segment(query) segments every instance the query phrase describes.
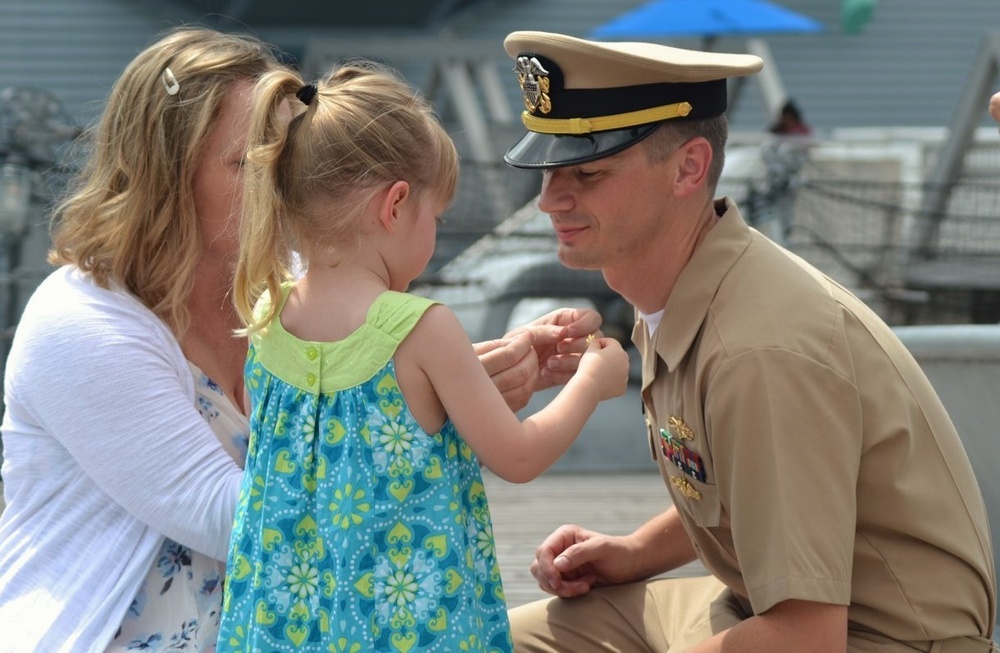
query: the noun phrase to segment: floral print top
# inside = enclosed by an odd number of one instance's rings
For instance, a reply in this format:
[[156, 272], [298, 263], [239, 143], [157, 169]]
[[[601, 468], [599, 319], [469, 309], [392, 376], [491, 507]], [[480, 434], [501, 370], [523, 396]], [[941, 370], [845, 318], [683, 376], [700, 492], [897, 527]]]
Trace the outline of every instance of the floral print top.
[[[200, 653], [210, 653], [216, 650], [224, 573], [224, 564], [164, 537], [161, 547], [125, 617], [124, 621], [107, 651], [117, 653], [127, 651], [190, 651]], [[248, 425], [246, 417], [231, 402], [219, 386], [189, 362], [195, 380], [197, 409], [210, 425], [225, 449], [242, 468], [245, 461], [248, 439]]]
[[496, 557], [490, 515], [477, 458], [448, 421], [438, 433], [426, 433], [413, 418], [397, 383], [393, 354], [432, 302], [402, 293], [386, 292], [371, 306], [365, 324], [345, 339], [334, 343], [304, 342], [291, 335], [276, 320], [253, 336], [244, 376], [252, 404], [250, 448], [230, 546], [219, 651], [268, 651], [507, 652], [512, 650], [502, 585]]

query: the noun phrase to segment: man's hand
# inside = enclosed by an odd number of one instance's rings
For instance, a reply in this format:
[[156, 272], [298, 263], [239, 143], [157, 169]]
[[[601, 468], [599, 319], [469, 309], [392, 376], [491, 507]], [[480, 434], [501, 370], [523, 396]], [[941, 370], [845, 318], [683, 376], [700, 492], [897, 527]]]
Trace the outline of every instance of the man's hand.
[[536, 391], [565, 383], [577, 369], [580, 357], [586, 347], [585, 338], [592, 333], [600, 336], [601, 316], [594, 310], [562, 308], [552, 312], [510, 332], [502, 338], [472, 345], [484, 367], [512, 410], [517, 411], [524, 407]]
[[512, 330], [507, 337], [526, 333], [530, 336], [539, 366], [539, 378], [534, 391], [566, 383], [575, 372], [578, 366], [580, 357], [586, 348], [586, 337], [594, 333], [597, 337], [602, 337], [600, 330], [602, 319], [599, 313], [590, 309], [580, 309], [562, 308], [549, 313], [522, 327]]
[[693, 545], [685, 530], [675, 505], [652, 518], [629, 535], [611, 536], [570, 525], [559, 527], [537, 549], [530, 570], [542, 590], [560, 597], [570, 597], [588, 593], [591, 588], [643, 580], [677, 568], [694, 560], [696, 555]]
[[532, 339], [529, 332], [481, 343], [475, 343], [473, 347], [480, 361], [510, 408], [515, 412], [527, 405], [537, 385], [539, 376], [539, 365], [537, 356], [532, 344]]
[[1000, 123], [1000, 92], [996, 92], [991, 98], [989, 104], [989, 112], [992, 118], [998, 123]]
[[641, 580], [644, 576], [634, 563], [636, 559], [629, 536], [609, 536], [572, 525], [564, 525], [547, 537], [537, 549], [530, 570], [542, 590], [559, 597], [567, 598], [585, 594], [595, 587]]

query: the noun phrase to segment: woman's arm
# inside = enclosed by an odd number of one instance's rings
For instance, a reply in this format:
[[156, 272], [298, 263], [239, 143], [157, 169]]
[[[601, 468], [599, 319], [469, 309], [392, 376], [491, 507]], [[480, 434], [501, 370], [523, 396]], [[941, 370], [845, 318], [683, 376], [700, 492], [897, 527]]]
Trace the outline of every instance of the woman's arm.
[[27, 313], [19, 326], [16, 359], [20, 363], [11, 381], [21, 412], [60, 443], [80, 468], [118, 505], [158, 532], [217, 559], [224, 560], [242, 473], [194, 406], [191, 374], [174, 338], [159, 320], [124, 297], [92, 302], [73, 301]]

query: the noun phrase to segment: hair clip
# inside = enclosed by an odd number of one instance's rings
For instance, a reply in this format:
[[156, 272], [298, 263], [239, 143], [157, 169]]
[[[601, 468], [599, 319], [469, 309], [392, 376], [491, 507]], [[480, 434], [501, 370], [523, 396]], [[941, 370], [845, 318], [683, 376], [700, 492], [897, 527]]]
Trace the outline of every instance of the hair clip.
[[317, 87], [312, 84], [306, 84], [299, 89], [296, 93], [296, 97], [304, 104], [308, 106], [315, 97], [318, 91]]
[[169, 67], [166, 67], [161, 76], [161, 80], [165, 88], [168, 95], [172, 96], [177, 94], [180, 90], [180, 86], [175, 76]]

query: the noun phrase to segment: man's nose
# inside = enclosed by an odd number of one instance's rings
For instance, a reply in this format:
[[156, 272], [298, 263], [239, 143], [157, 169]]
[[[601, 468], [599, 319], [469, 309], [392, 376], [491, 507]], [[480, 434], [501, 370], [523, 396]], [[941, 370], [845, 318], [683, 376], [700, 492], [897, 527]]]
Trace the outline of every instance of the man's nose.
[[565, 170], [556, 169], [544, 171], [541, 191], [538, 201], [538, 207], [540, 211], [550, 214], [566, 212], [572, 209], [574, 201], [567, 182], [569, 177]]

